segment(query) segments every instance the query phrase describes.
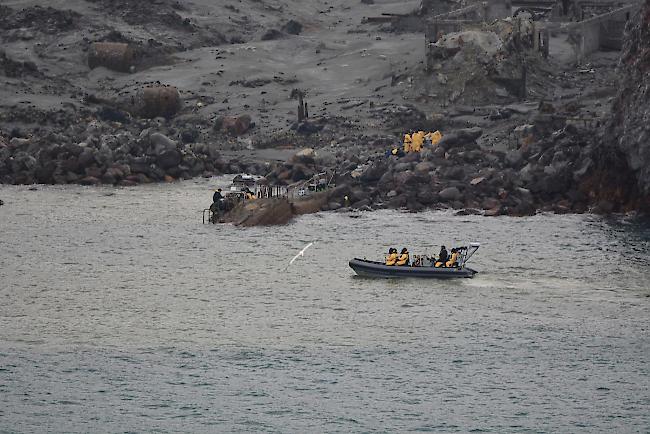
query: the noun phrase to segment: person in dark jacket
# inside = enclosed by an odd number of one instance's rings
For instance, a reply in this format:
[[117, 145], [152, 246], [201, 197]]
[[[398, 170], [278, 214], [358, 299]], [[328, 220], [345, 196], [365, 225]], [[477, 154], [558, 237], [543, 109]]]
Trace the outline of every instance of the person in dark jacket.
[[213, 203], [217, 203], [221, 200], [223, 199], [223, 195], [221, 193], [222, 190], [220, 188], [216, 190], [213, 195]]
[[216, 190], [215, 191], [213, 195], [213, 202], [210, 208], [213, 212], [216, 212], [224, 209], [224, 198], [222, 194], [221, 193], [222, 190], [220, 188]]
[[441, 248], [438, 259], [435, 264], [435, 267], [440, 267], [445, 265], [448, 259], [448, 253], [444, 244]]

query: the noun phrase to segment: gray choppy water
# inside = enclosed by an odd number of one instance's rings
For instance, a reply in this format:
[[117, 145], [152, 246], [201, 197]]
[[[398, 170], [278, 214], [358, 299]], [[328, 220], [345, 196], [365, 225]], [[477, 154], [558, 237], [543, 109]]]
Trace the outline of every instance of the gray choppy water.
[[[209, 198], [212, 181], [199, 180], [170, 185], [155, 185], [129, 189], [69, 187], [0, 188], [0, 267], [0, 431], [39, 432], [153, 431], [170, 432], [366, 432], [370, 431], [503, 432], [647, 432], [650, 428], [649, 348], [650, 302], [650, 225], [639, 221], [582, 216], [539, 215], [528, 219], [460, 217], [445, 213], [406, 214], [393, 211], [366, 213], [357, 218], [334, 213], [306, 216], [285, 227], [244, 229], [201, 224], [201, 210]], [[475, 279], [458, 281], [374, 280], [355, 278], [346, 261], [353, 256], [377, 257], [390, 246], [408, 246], [413, 253], [471, 240], [484, 243], [473, 261], [480, 273]], [[284, 273], [288, 260], [309, 242], [317, 242]]]

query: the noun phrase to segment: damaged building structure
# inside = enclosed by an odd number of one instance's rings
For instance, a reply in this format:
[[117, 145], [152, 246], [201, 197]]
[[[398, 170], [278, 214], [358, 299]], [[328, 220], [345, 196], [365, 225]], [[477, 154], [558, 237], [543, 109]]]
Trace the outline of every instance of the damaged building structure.
[[458, 7], [456, 3], [442, 3], [431, 0], [421, 0], [420, 14], [425, 17], [425, 41], [426, 69], [430, 71], [438, 58], [443, 55], [449, 44], [439, 42], [450, 34], [474, 30], [482, 31], [496, 20], [508, 20], [511, 24], [516, 49], [524, 48], [542, 52], [546, 58], [554, 51], [554, 42], [565, 38], [571, 46], [573, 53], [571, 60], [574, 64], [582, 64], [591, 53], [601, 50], [621, 50], [625, 26], [630, 17], [640, 9], [642, 3], [637, 0], [612, 1], [606, 0], [488, 0]]

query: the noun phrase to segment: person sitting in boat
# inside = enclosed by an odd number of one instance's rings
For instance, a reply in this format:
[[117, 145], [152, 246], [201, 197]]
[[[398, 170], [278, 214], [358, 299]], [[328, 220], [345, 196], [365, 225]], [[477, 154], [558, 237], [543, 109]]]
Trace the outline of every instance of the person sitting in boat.
[[441, 248], [438, 259], [435, 263], [435, 267], [440, 267], [445, 266], [448, 259], [448, 253], [444, 244]]
[[458, 249], [454, 248], [452, 248], [451, 253], [451, 255], [449, 259], [445, 264], [445, 266], [451, 268], [451, 267], [455, 267], [457, 265], [458, 253]]
[[396, 264], [398, 257], [397, 250], [394, 248], [389, 248], [389, 253], [386, 259], [385, 265], [389, 266], [393, 266]]
[[403, 248], [399, 257], [395, 265], [400, 266], [406, 266], [410, 265], [409, 262], [409, 254], [407, 248]]

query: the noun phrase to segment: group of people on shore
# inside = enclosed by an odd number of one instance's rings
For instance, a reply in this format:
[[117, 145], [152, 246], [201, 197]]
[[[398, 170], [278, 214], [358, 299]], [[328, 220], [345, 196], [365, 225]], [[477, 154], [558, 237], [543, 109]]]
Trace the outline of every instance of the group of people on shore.
[[[430, 266], [438, 268], [443, 267], [450, 268], [458, 266], [458, 263], [460, 248], [451, 248], [451, 255], [447, 250], [444, 244], [441, 248], [437, 259], [434, 257], [430, 258]], [[397, 253], [397, 249], [390, 247], [385, 261], [385, 265], [390, 266], [422, 266], [421, 260], [417, 263], [411, 264], [410, 255], [407, 248], [403, 248], [399, 254]]]
[[395, 146], [389, 151], [387, 151], [387, 155], [402, 156], [409, 153], [419, 153], [426, 146], [435, 146], [442, 138], [442, 134], [437, 130], [433, 132], [420, 131], [405, 134], [402, 147]]

